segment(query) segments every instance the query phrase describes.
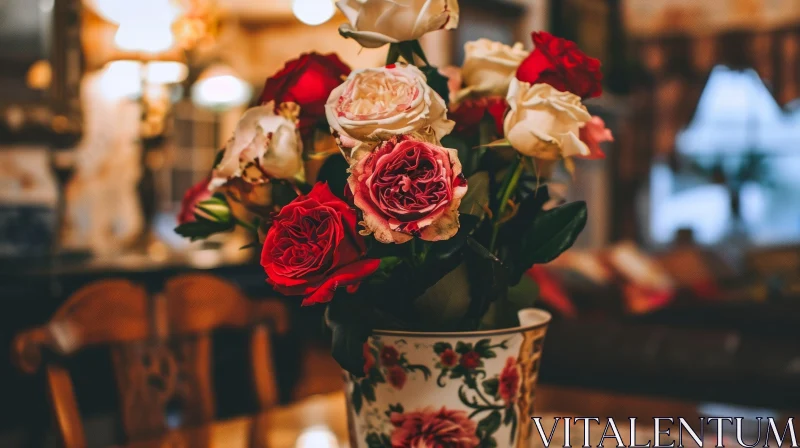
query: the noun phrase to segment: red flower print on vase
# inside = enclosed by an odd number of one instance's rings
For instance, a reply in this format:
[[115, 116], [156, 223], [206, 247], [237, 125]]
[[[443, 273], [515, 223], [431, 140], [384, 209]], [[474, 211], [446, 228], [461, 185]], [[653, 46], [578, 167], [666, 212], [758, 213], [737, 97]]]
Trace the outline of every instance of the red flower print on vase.
[[406, 382], [407, 378], [406, 372], [402, 367], [398, 366], [392, 366], [387, 371], [387, 378], [389, 383], [396, 389], [401, 390], [404, 386]]
[[449, 410], [443, 406], [439, 411], [429, 408], [407, 413], [392, 413], [391, 422], [395, 428], [391, 438], [391, 448], [476, 448], [480, 442], [476, 435], [477, 423], [469, 419], [468, 414], [463, 411]]
[[440, 357], [440, 361], [443, 366], [449, 368], [455, 367], [458, 363], [458, 355], [451, 349], [447, 349], [441, 353]]
[[369, 343], [365, 342], [362, 349], [363, 351], [363, 355], [365, 359], [364, 369], [364, 375], [368, 375], [370, 370], [375, 367], [376, 360], [370, 349]]
[[505, 366], [499, 377], [499, 386], [498, 391], [499, 395], [507, 405], [511, 405], [516, 400], [520, 385], [521, 377], [518, 365], [514, 357], [509, 357], [506, 362]]
[[380, 357], [382, 365], [389, 367], [396, 366], [399, 361], [399, 353], [395, 347], [391, 346], [384, 346], [380, 353]]
[[474, 351], [470, 351], [463, 354], [460, 360], [460, 365], [465, 368], [471, 370], [480, 367], [482, 363], [480, 359], [480, 355]]

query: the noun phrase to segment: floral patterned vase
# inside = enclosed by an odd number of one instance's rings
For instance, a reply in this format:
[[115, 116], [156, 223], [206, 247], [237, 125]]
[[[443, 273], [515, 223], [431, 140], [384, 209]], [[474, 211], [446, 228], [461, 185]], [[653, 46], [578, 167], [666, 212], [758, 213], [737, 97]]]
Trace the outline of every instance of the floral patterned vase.
[[551, 317], [549, 313], [536, 309], [527, 309], [520, 312], [521, 327], [496, 330], [455, 333], [424, 333], [393, 331], [375, 331], [365, 346], [365, 378], [358, 379], [346, 374], [346, 385], [351, 448], [423, 448], [526, 447], [531, 446], [534, 393], [546, 330]]

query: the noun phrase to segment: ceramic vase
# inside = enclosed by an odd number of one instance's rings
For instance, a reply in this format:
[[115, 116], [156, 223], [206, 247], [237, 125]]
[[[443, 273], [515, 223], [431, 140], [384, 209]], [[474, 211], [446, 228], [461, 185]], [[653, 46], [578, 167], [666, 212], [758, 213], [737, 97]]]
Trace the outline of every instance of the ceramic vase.
[[364, 379], [345, 374], [351, 448], [409, 448], [445, 446], [451, 448], [498, 447], [528, 447], [535, 436], [532, 423], [535, 389], [546, 330], [551, 317], [549, 313], [536, 309], [527, 309], [520, 312], [520, 327], [486, 331], [447, 333], [432, 333], [375, 330], [364, 347], [366, 362]]

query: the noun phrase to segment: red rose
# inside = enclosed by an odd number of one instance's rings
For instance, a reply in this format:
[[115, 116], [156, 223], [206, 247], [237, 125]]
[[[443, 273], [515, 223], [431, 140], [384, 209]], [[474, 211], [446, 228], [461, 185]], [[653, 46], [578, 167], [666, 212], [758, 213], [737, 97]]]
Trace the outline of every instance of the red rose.
[[397, 350], [392, 346], [384, 346], [380, 353], [380, 357], [382, 365], [389, 367], [397, 365], [399, 360], [399, 354]]
[[456, 353], [451, 349], [446, 349], [440, 356], [440, 360], [441, 364], [445, 367], [451, 368], [455, 366], [458, 362], [458, 358]]
[[334, 54], [322, 55], [314, 52], [305, 54], [294, 60], [288, 61], [282, 69], [267, 80], [260, 100], [263, 105], [274, 100], [276, 107], [281, 103], [288, 102], [294, 102], [301, 107], [299, 119], [299, 129], [303, 135], [308, 135], [316, 123], [326, 116], [324, 107], [332, 90], [342, 84], [343, 78], [350, 74], [351, 69]]
[[308, 195], [298, 197], [286, 206], [275, 216], [266, 236], [261, 257], [261, 263], [268, 277], [268, 282], [281, 294], [306, 296], [302, 305], [329, 302], [337, 288], [345, 286], [351, 292], [357, 288], [363, 278], [373, 273], [379, 266], [381, 260], [365, 259], [366, 249], [364, 238], [357, 232], [357, 214], [347, 204], [332, 194], [326, 183], [317, 183]]
[[393, 412], [390, 417], [391, 422], [395, 429], [391, 437], [391, 448], [419, 448], [423, 447], [436, 448], [475, 448], [481, 443], [476, 435], [477, 423], [469, 418], [466, 412], [447, 409], [443, 407], [437, 411], [432, 408], [428, 408], [403, 414]]
[[406, 382], [407, 378], [406, 374], [403, 368], [399, 366], [392, 366], [387, 371], [387, 377], [388, 381], [394, 388], [399, 390], [403, 388]]
[[469, 351], [461, 356], [460, 362], [461, 366], [467, 369], [471, 370], [480, 367], [482, 363], [480, 359], [480, 355], [474, 351]]
[[370, 370], [375, 366], [376, 360], [372, 353], [370, 349], [369, 343], [365, 342], [362, 347], [363, 355], [365, 359], [365, 362], [363, 370], [365, 375], [368, 375]]
[[348, 183], [353, 194], [355, 205], [363, 211], [365, 227], [372, 232], [377, 240], [384, 243], [404, 243], [416, 236], [427, 241], [437, 241], [449, 239], [457, 233], [459, 225], [458, 218], [458, 208], [467, 190], [467, 181], [463, 174], [456, 150], [400, 136], [384, 142], [372, 153], [364, 157], [352, 166]]
[[473, 135], [480, 130], [480, 122], [487, 113], [493, 118], [495, 125], [495, 132], [500, 139], [504, 136], [503, 124], [508, 105], [506, 99], [502, 97], [490, 96], [491, 97], [468, 98], [456, 105], [452, 107], [448, 113], [448, 117], [456, 122], [455, 132], [466, 135]]
[[209, 188], [210, 179], [204, 179], [193, 186], [186, 192], [181, 202], [181, 209], [178, 216], [178, 223], [183, 224], [196, 221], [195, 212], [196, 207], [200, 202], [212, 198], [212, 193]]
[[521, 376], [515, 357], [509, 357], [507, 360], [504, 368], [500, 375], [498, 392], [500, 397], [508, 404], [512, 404], [516, 398], [519, 390]]
[[561, 38], [556, 37], [546, 32], [533, 32], [532, 36], [535, 47], [534, 51], [523, 61], [517, 71], [517, 79], [531, 84], [546, 83], [561, 91], [570, 92], [584, 99], [600, 96], [602, 92], [602, 76], [599, 60], [588, 56], [580, 50], [574, 42]]

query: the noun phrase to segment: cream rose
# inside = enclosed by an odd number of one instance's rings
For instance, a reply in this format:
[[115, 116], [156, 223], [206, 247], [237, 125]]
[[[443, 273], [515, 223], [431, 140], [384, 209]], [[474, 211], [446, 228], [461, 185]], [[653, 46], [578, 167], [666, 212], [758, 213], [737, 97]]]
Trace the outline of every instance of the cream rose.
[[506, 137], [514, 148], [524, 155], [546, 160], [553, 160], [575, 156], [586, 156], [590, 154], [588, 146], [580, 140], [580, 128], [592, 118], [580, 98], [572, 93], [559, 91], [547, 84], [532, 84], [513, 79], [510, 85], [507, 97], [510, 109], [503, 123]]
[[462, 70], [462, 76], [465, 87], [458, 93], [458, 99], [474, 93], [483, 96], [497, 95], [506, 96], [511, 80], [515, 77], [516, 70], [529, 53], [523, 49], [522, 44], [518, 43], [512, 47], [504, 44], [486, 39], [481, 39], [465, 43], [465, 60]]
[[456, 29], [459, 19], [459, 9], [457, 0], [339, 0], [336, 4], [350, 22], [340, 26], [339, 31], [342, 36], [355, 39], [362, 46], [368, 48], [377, 48], [389, 43], [416, 40], [428, 32], [443, 29]]
[[276, 114], [273, 102], [263, 106], [251, 108], [245, 112], [236, 126], [233, 137], [226, 144], [222, 158], [213, 170], [212, 177], [212, 187], [217, 187], [238, 176], [250, 183], [257, 184], [267, 182], [270, 178], [289, 179], [294, 177], [302, 170], [302, 142], [298, 135], [296, 122], [287, 114]]
[[386, 67], [365, 69], [352, 72], [344, 83], [332, 91], [325, 107], [327, 119], [347, 157], [358, 159], [359, 155], [372, 148], [379, 142], [400, 135], [411, 135], [420, 140], [436, 143], [453, 130], [454, 122], [447, 119], [445, 101], [427, 84], [425, 75], [415, 66], [398, 63]]

